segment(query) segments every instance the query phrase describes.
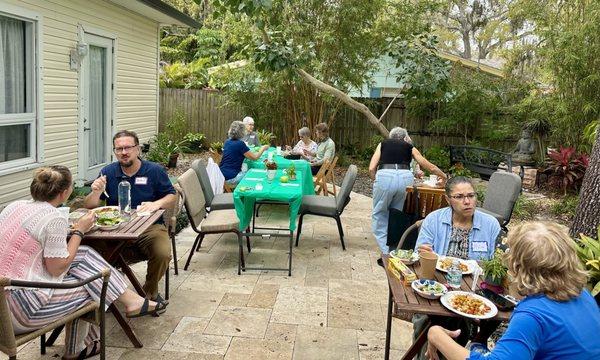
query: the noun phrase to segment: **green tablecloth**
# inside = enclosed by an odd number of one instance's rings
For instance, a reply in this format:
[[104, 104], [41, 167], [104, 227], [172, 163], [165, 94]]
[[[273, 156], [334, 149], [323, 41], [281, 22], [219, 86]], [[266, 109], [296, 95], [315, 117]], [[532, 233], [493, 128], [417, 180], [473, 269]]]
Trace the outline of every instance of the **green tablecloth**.
[[[289, 226], [289, 230], [294, 231], [296, 227], [296, 220], [298, 212], [302, 202], [303, 190], [303, 174], [299, 172], [296, 180], [285, 183], [280, 183], [280, 178], [283, 174], [283, 169], [278, 169], [274, 180], [270, 183], [267, 179], [267, 171], [263, 169], [250, 169], [246, 175], [236, 187], [233, 194], [235, 209], [240, 222], [240, 230], [244, 231], [248, 226], [252, 220], [254, 205], [257, 199], [264, 200], [273, 200], [286, 202], [290, 203], [289, 210], [290, 221]], [[258, 183], [262, 184], [262, 190], [255, 190]]]
[[[309, 162], [305, 160], [290, 160], [275, 154], [276, 149], [272, 147], [267, 150], [258, 160], [252, 160], [246, 159], [245, 162], [248, 166], [249, 169], [265, 169], [266, 167], [263, 161], [268, 158], [268, 152], [273, 152], [273, 161], [277, 164], [278, 170], [288, 169], [291, 165], [293, 163], [296, 169], [296, 173], [302, 175], [302, 195], [315, 195], [313, 179]], [[261, 147], [257, 147], [253, 150], [257, 151]]]

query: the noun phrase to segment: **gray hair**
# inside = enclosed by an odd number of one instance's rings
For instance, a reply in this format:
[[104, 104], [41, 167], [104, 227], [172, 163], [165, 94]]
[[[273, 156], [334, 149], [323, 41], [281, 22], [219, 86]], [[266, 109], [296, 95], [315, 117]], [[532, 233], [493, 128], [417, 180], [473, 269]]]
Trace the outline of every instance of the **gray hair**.
[[311, 133], [310, 129], [307, 127], [302, 127], [302, 128], [298, 130], [298, 133], [300, 137], [305, 136], [310, 137]]
[[407, 136], [408, 138], [408, 133], [406, 129], [399, 127], [395, 127], [389, 131], [389, 138], [392, 139], [406, 140]]
[[230, 126], [230, 127], [228, 131], [228, 137], [231, 139], [240, 139], [244, 137], [246, 133], [246, 129], [244, 123], [240, 121], [233, 121]]
[[452, 177], [446, 182], [445, 187], [445, 191], [446, 195], [450, 196], [451, 193], [455, 186], [461, 184], [468, 184], [474, 189], [475, 189], [474, 185], [472, 181], [469, 177], [461, 176], [454, 176], [456, 177]]
[[254, 124], [254, 119], [252, 117], [248, 116], [246, 116], [242, 121], [244, 125]]

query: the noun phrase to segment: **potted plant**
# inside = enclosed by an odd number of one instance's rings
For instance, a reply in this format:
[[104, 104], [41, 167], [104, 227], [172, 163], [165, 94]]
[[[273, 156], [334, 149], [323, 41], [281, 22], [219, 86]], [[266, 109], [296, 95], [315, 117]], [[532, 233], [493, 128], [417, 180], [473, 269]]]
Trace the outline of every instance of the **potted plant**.
[[588, 281], [588, 287], [600, 307], [600, 239], [600, 226], [598, 229], [598, 239], [595, 239], [582, 234], [577, 242], [577, 251], [579, 258], [582, 262], [584, 267], [589, 274]]
[[201, 133], [192, 133], [190, 132], [185, 135], [184, 139], [187, 141], [188, 145], [188, 149], [192, 152], [198, 152], [202, 149], [204, 140], [205, 140], [205, 135]]
[[259, 141], [261, 145], [267, 145], [274, 146], [273, 142], [276, 137], [274, 134], [263, 129], [257, 132], [258, 138], [259, 136]]
[[275, 178], [276, 175], [277, 165], [275, 162], [271, 161], [266, 161], [265, 164], [267, 171], [267, 178], [270, 182], [271, 181]]
[[222, 154], [223, 149], [223, 145], [224, 146], [222, 142], [214, 142], [210, 144], [210, 150], [218, 154]]
[[288, 169], [287, 171], [287, 175], [288, 175], [290, 180], [296, 180], [296, 169], [294, 164], [292, 161], [292, 163]]
[[179, 154], [187, 148], [187, 140], [182, 140], [178, 142], [175, 142], [169, 139], [169, 136], [164, 133], [158, 133], [152, 140], [152, 145], [147, 155], [148, 160], [162, 164], [170, 168], [176, 167]]
[[483, 260], [481, 263], [484, 273], [484, 281], [491, 285], [498, 286], [502, 287], [508, 271], [503, 262], [504, 252], [500, 249], [496, 249], [492, 258], [488, 260]]

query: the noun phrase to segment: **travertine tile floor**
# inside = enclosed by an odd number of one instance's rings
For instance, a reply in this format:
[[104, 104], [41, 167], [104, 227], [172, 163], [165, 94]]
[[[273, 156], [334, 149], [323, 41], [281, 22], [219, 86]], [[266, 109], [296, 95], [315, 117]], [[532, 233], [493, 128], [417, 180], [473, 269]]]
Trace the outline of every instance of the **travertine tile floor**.
[[[293, 269], [291, 278], [285, 272], [267, 271], [250, 271], [237, 276], [237, 239], [231, 235], [211, 235], [206, 238], [200, 251], [195, 253], [188, 271], [182, 271], [195, 235], [189, 227], [177, 236], [180, 272], [177, 277], [171, 271], [171, 299], [167, 312], [158, 318], [148, 317], [131, 320], [132, 326], [145, 346], [135, 350], [112, 317], [108, 316], [108, 359], [242, 359], [246, 360], [259, 359], [362, 359], [382, 359], [385, 339], [385, 320], [388, 287], [383, 269], [377, 265], [378, 251], [370, 229], [371, 198], [352, 193], [351, 200], [342, 217], [347, 251], [342, 251], [334, 219], [306, 216], [299, 245], [293, 249]], [[246, 259], [249, 264], [270, 267], [286, 265], [288, 242], [283, 239], [254, 238], [252, 252]], [[394, 318], [393, 325], [392, 358], [399, 358], [411, 343], [412, 325]], [[262, 208], [259, 223], [280, 226], [287, 224], [287, 207]], [[57, 358], [62, 352], [61, 344], [50, 348], [45, 356], [39, 356], [39, 344], [36, 340], [19, 351], [19, 359]], [[138, 264], [134, 269], [141, 279], [145, 273], [145, 264]], [[57, 343], [62, 344], [62, 336]]]

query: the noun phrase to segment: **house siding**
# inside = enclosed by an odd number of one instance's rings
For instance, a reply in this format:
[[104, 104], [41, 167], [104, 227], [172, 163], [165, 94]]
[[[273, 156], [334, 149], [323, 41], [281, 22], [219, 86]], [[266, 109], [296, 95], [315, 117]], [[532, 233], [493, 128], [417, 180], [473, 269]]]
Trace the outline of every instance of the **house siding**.
[[[79, 26], [95, 28], [114, 35], [116, 39], [114, 70], [116, 74], [114, 87], [116, 92], [114, 130], [127, 129], [138, 132], [141, 141], [146, 141], [156, 133], [158, 124], [158, 108], [157, 49], [158, 23], [152, 20], [107, 1], [99, 0], [2, 0], [3, 2], [35, 12], [42, 16], [42, 25], [41, 34], [43, 57], [43, 137], [44, 165], [62, 164], [69, 167], [77, 179], [78, 153], [79, 97], [78, 72], [69, 68], [69, 52], [77, 45]], [[33, 170], [27, 170], [0, 176], [0, 208], [14, 200], [29, 197], [29, 185], [31, 181]]]

